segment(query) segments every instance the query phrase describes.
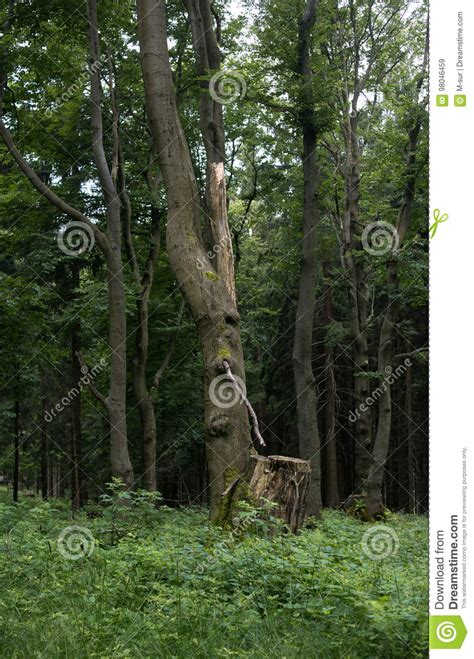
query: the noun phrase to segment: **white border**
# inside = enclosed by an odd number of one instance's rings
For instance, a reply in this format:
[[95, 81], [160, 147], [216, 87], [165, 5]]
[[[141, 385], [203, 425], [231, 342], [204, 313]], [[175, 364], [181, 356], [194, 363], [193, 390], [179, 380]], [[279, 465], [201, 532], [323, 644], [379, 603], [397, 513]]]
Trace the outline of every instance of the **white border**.
[[[474, 393], [471, 381], [474, 370], [474, 276], [474, 219], [473, 214], [474, 170], [472, 163], [474, 144], [474, 0], [431, 0], [430, 9], [430, 224], [435, 208], [449, 215], [448, 220], [439, 226], [430, 244], [430, 557], [430, 613], [436, 615], [461, 615], [469, 632], [460, 650], [430, 650], [430, 656], [452, 657], [474, 657], [474, 441]], [[468, 450], [467, 469], [468, 484], [467, 509], [467, 608], [454, 611], [435, 609], [436, 593], [434, 551], [438, 529], [444, 529], [449, 540], [449, 521], [452, 514], [462, 515], [462, 450], [465, 446]], [[463, 92], [467, 97], [467, 107], [455, 107], [458, 11], [463, 13], [464, 87]], [[450, 98], [448, 108], [436, 107], [436, 97], [439, 92], [439, 59], [446, 59], [446, 92]], [[460, 599], [462, 599], [462, 581], [460, 576]]]

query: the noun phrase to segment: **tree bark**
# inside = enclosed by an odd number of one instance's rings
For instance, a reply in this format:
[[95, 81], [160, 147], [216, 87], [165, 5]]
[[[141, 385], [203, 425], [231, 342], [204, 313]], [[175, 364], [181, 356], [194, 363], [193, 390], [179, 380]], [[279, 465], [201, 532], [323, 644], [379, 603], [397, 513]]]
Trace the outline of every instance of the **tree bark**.
[[20, 406], [19, 393], [17, 390], [15, 399], [14, 420], [14, 458], [13, 481], [13, 501], [18, 503], [19, 481], [20, 459]]
[[152, 211], [151, 244], [143, 273], [141, 274], [133, 245], [131, 233], [131, 211], [125, 186], [125, 180], [123, 172], [123, 165], [121, 161], [120, 168], [122, 183], [122, 197], [127, 208], [125, 212], [124, 223], [125, 242], [127, 247], [127, 257], [132, 265], [132, 269], [137, 285], [141, 290], [136, 302], [137, 310], [137, 327], [135, 335], [135, 354], [133, 362], [133, 385], [134, 397], [137, 402], [140, 414], [142, 434], [142, 453], [143, 469], [142, 482], [144, 489], [155, 492], [157, 487], [156, 476], [156, 419], [153, 401], [148, 390], [146, 372], [148, 360], [149, 338], [149, 302], [154, 279], [154, 271], [159, 249], [160, 235], [160, 217], [157, 209], [153, 206]]
[[406, 374], [406, 395], [405, 404], [406, 422], [407, 444], [407, 457], [408, 479], [408, 509], [410, 513], [416, 514], [416, 486], [415, 469], [414, 442], [413, 437], [414, 431], [412, 417], [412, 367], [408, 366]]
[[250, 489], [257, 502], [271, 501], [278, 505], [277, 509], [271, 510], [271, 514], [283, 520], [293, 533], [297, 533], [304, 521], [307, 497], [310, 484], [310, 477], [311, 467], [309, 461], [283, 456], [252, 456], [257, 461], [250, 484]]
[[122, 231], [121, 233], [120, 200], [106, 158], [103, 141], [102, 104], [102, 93], [99, 62], [100, 56], [97, 10], [97, 0], [89, 0], [88, 5], [89, 39], [89, 48], [91, 63], [91, 96], [90, 100], [93, 155], [106, 207], [107, 227], [107, 248], [105, 252], [107, 269], [109, 324], [109, 346], [111, 350], [111, 359], [109, 391], [105, 404], [109, 416], [110, 426], [111, 460], [112, 474], [122, 480], [127, 489], [134, 485], [134, 476], [128, 450], [126, 416], [126, 378], [127, 374], [126, 351], [126, 308], [121, 249]]
[[[82, 454], [81, 394], [79, 390], [79, 394], [74, 397], [71, 402], [71, 455], [73, 466], [71, 473], [71, 499], [72, 509], [77, 512], [84, 503], [83, 488], [83, 480], [81, 464]], [[82, 377], [81, 366], [78, 356], [81, 350], [81, 322], [78, 320], [73, 323], [71, 330], [71, 375], [72, 387], [77, 387], [78, 383]], [[79, 274], [79, 267], [73, 271], [74, 280], [73, 285], [78, 284]]]
[[[371, 464], [367, 481], [366, 515], [368, 519], [373, 519], [383, 513], [384, 507], [382, 492], [383, 477], [390, 445], [391, 417], [391, 387], [388, 379], [379, 400], [379, 409], [377, 430], [373, 450]], [[405, 171], [406, 176], [402, 204], [397, 219], [396, 228], [398, 236], [398, 246], [401, 246], [411, 223], [418, 171], [416, 165], [416, 156], [419, 137], [422, 125], [422, 110], [418, 107], [414, 124], [408, 132], [407, 154], [406, 158]], [[389, 260], [387, 267], [388, 303], [384, 313], [380, 333], [378, 353], [378, 372], [382, 374], [386, 373], [392, 358], [392, 337], [399, 310], [398, 279], [398, 260], [394, 257]], [[417, 103], [427, 70], [428, 62], [429, 34], [427, 25], [424, 59], [417, 85]]]
[[303, 164], [304, 186], [303, 215], [303, 235], [298, 303], [297, 307], [293, 353], [293, 364], [297, 403], [297, 420], [300, 456], [311, 462], [311, 474], [307, 502], [308, 514], [318, 516], [322, 507], [321, 494], [321, 472], [320, 441], [317, 416], [318, 402], [312, 366], [312, 349], [315, 308], [315, 291], [317, 268], [316, 251], [317, 237], [316, 228], [319, 213], [318, 202], [318, 188], [319, 170], [316, 157], [317, 132], [312, 88], [313, 80], [310, 58], [310, 45], [312, 30], [315, 23], [318, 0], [307, 0], [304, 16], [300, 21], [298, 43], [298, 70], [300, 78], [300, 92], [299, 107], [300, 119], [303, 136]]
[[[326, 502], [329, 507], [337, 507], [339, 503], [338, 472], [336, 431], [336, 383], [334, 369], [334, 348], [326, 341], [324, 346], [325, 358], [326, 388]], [[323, 324], [327, 327], [331, 321], [333, 312], [330, 279], [329, 262], [324, 262], [323, 267], [324, 279], [325, 283]]]
[[212, 514], [216, 512], [220, 495], [224, 490], [226, 481], [233, 474], [246, 473], [249, 462], [250, 432], [246, 408], [237, 402], [232, 408], [216, 404], [214, 393], [216, 377], [224, 373], [223, 360], [228, 360], [234, 374], [245, 380], [244, 362], [240, 336], [240, 319], [232, 293], [233, 282], [228, 281], [225, 269], [217, 266], [217, 272], [206, 255], [200, 225], [200, 211], [199, 194], [190, 154], [178, 114], [167, 45], [165, 0], [138, 0], [138, 21], [140, 52], [148, 119], [165, 185], [168, 205], [167, 247], [171, 265], [193, 317], [201, 340], [204, 362], [204, 394], [205, 430]]
[[370, 394], [370, 385], [368, 377], [369, 365], [369, 355], [367, 333], [367, 288], [363, 264], [355, 262], [352, 252], [358, 248], [360, 183], [358, 131], [358, 119], [356, 110], [357, 98], [353, 111], [346, 121], [345, 128], [346, 157], [345, 172], [345, 204], [343, 226], [343, 261], [348, 275], [349, 287], [350, 324], [353, 349], [354, 375], [354, 407], [356, 414], [354, 425], [355, 487], [356, 491], [364, 491], [365, 485], [371, 462], [372, 436], [372, 415], [370, 406], [365, 404]]
[[135, 398], [138, 404], [142, 427], [142, 454], [144, 471], [142, 477], [144, 490], [155, 491], [157, 486], [156, 481], [156, 420], [153, 402], [147, 388], [146, 377], [146, 368], [148, 357], [149, 334], [148, 321], [148, 309], [151, 283], [144, 286], [137, 303], [138, 326], [136, 336], [136, 348], [133, 369], [133, 386]]
[[[124, 158], [121, 139], [120, 116], [115, 85], [114, 67], [110, 54], [108, 53], [110, 99], [113, 119], [114, 155], [114, 164], [112, 168], [118, 183], [118, 192], [122, 208], [122, 224], [127, 261], [130, 265], [135, 282], [140, 291], [136, 300], [137, 314], [137, 327], [135, 335], [135, 353], [133, 361], [133, 390], [140, 414], [142, 437], [142, 460], [143, 464], [142, 485], [147, 491], [156, 491], [156, 421], [153, 401], [148, 390], [146, 374], [148, 359], [149, 335], [149, 302], [154, 279], [154, 272], [160, 244], [160, 213], [157, 207], [157, 184], [151, 172], [151, 164], [145, 172], [152, 199], [150, 234], [150, 246], [142, 274], [135, 250], [132, 234], [132, 207], [127, 185]], [[150, 162], [154, 159], [151, 153]]]
[[[106, 207], [107, 228], [106, 232], [101, 231], [97, 225], [81, 212], [66, 202], [46, 185], [21, 155], [4, 123], [0, 120], [0, 134], [14, 160], [37, 191], [59, 210], [78, 222], [85, 224], [91, 232], [105, 256], [107, 267], [108, 306], [109, 316], [109, 346], [111, 350], [110, 377], [108, 396], [96, 396], [104, 405], [108, 413], [110, 428], [111, 462], [112, 475], [121, 479], [126, 487], [130, 488], [134, 482], [134, 476], [128, 450], [126, 420], [126, 330], [125, 293], [122, 268], [121, 243], [120, 201], [108, 166], [104, 148], [101, 102], [102, 96], [99, 61], [100, 57], [97, 15], [97, 0], [88, 0], [89, 44], [91, 67], [91, 93], [90, 97], [92, 144], [93, 156]], [[0, 118], [2, 97], [0, 93]]]
[[40, 429], [41, 439], [41, 492], [43, 500], [47, 500], [50, 492], [49, 486], [50, 472], [49, 445], [49, 435], [47, 429], [45, 416], [47, 409], [47, 385], [46, 376], [43, 374], [41, 382], [41, 407], [42, 405]]

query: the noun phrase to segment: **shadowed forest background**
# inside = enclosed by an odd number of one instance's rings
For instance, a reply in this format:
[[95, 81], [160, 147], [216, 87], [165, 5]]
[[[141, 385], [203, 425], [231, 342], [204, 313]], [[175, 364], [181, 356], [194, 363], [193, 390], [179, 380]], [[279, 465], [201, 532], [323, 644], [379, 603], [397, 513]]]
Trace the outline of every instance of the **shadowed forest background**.
[[[1, 656], [40, 656], [18, 648], [18, 633], [52, 656], [265, 656], [425, 656], [426, 564], [428, 492], [428, 91], [427, 2], [412, 0], [196, 0], [82, 1], [1, 0], [0, 110], [0, 519], [6, 563], [2, 578], [18, 594], [3, 611], [10, 627]], [[286, 533], [288, 501], [248, 494], [256, 454], [308, 460], [311, 476], [285, 484], [298, 512], [298, 536]], [[72, 560], [61, 551], [61, 531], [79, 533]], [[76, 593], [75, 602], [51, 607], [47, 596], [60, 603], [67, 592]], [[81, 619], [82, 628], [68, 631], [73, 618]], [[30, 614], [29, 633], [21, 625]]]

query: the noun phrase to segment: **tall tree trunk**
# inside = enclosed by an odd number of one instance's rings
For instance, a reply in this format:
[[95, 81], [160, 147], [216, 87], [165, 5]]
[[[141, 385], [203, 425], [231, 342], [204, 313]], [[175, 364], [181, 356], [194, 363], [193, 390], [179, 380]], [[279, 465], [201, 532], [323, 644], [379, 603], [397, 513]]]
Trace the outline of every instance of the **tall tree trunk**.
[[[334, 369], [334, 347], [326, 341], [324, 346], [325, 358], [326, 386], [326, 502], [329, 507], [337, 507], [339, 503], [338, 472], [336, 431], [336, 385]], [[326, 328], [331, 323], [333, 311], [330, 278], [329, 263], [325, 261], [323, 268], [325, 286], [324, 299], [324, 312], [323, 323]]]
[[349, 285], [350, 326], [353, 349], [354, 375], [354, 408], [355, 414], [354, 427], [355, 491], [363, 491], [370, 467], [372, 442], [372, 419], [371, 408], [366, 403], [370, 393], [370, 383], [368, 378], [369, 364], [369, 355], [367, 333], [367, 288], [363, 263], [357, 263], [353, 256], [353, 251], [358, 249], [360, 184], [357, 103], [357, 99], [354, 94], [352, 110], [345, 123], [344, 133], [346, 146], [345, 183], [345, 203], [343, 227], [343, 261], [348, 275]]
[[296, 312], [295, 335], [293, 351], [293, 364], [297, 403], [297, 420], [300, 458], [311, 461], [311, 473], [307, 496], [307, 514], [319, 516], [322, 505], [321, 496], [321, 468], [320, 441], [317, 416], [318, 402], [312, 366], [312, 349], [315, 308], [315, 291], [317, 268], [316, 251], [317, 237], [316, 228], [319, 213], [318, 204], [318, 189], [319, 170], [316, 157], [316, 145], [317, 137], [314, 107], [313, 78], [310, 60], [312, 30], [316, 19], [317, 0], [308, 0], [304, 14], [299, 25], [298, 50], [298, 70], [300, 77], [299, 113], [303, 137], [303, 164], [304, 186], [303, 215], [303, 235], [298, 303]]
[[[72, 510], [78, 511], [83, 504], [83, 482], [81, 462], [82, 454], [81, 395], [80, 391], [71, 401], [71, 456], [73, 464], [71, 475], [71, 498]], [[81, 321], [78, 320], [73, 323], [71, 330], [71, 373], [72, 387], [77, 387], [82, 375], [80, 361], [78, 355], [81, 350]], [[79, 268], [73, 269], [73, 287], [75, 288], [79, 278]]]
[[41, 397], [42, 411], [40, 427], [41, 443], [41, 492], [43, 500], [47, 500], [50, 492], [49, 486], [50, 472], [49, 449], [49, 434], [48, 434], [45, 415], [47, 410], [47, 385], [46, 376], [43, 374], [41, 382]]
[[389, 448], [390, 438], [392, 409], [390, 375], [392, 356], [392, 339], [393, 325], [395, 321], [395, 305], [394, 298], [398, 289], [396, 265], [392, 259], [388, 265], [388, 286], [389, 290], [388, 301], [388, 306], [384, 314], [379, 337], [378, 360], [378, 371], [382, 380], [379, 386], [381, 393], [378, 399], [378, 421], [367, 485], [366, 514], [368, 518], [372, 519], [383, 512], [384, 508], [382, 492], [383, 477]]
[[[204, 394], [205, 428], [211, 499], [211, 513], [215, 513], [221, 495], [230, 479], [247, 471], [249, 463], [250, 431], [246, 408], [237, 399], [232, 407], [226, 407], [216, 396], [220, 383], [215, 379], [225, 374], [223, 359], [228, 361], [234, 374], [245, 381], [244, 363], [240, 335], [240, 319], [232, 292], [235, 283], [228, 278], [229, 255], [214, 268], [205, 251], [200, 224], [199, 194], [190, 154], [178, 114], [167, 44], [165, 0], [138, 0], [138, 24], [141, 62], [148, 118], [164, 181], [168, 204], [167, 247], [171, 265], [195, 321], [202, 345], [204, 361]], [[222, 182], [223, 166], [215, 169], [218, 177]], [[223, 223], [217, 230], [229, 230]], [[227, 245], [228, 254], [232, 255], [232, 246]]]
[[90, 100], [93, 156], [107, 210], [107, 230], [106, 239], [101, 241], [106, 258], [107, 268], [108, 301], [109, 319], [109, 346], [111, 350], [109, 393], [104, 402], [108, 412], [110, 428], [111, 461], [112, 475], [121, 479], [127, 489], [134, 485], [134, 476], [128, 450], [126, 412], [127, 365], [126, 356], [126, 306], [121, 249], [122, 234], [121, 230], [120, 201], [114, 180], [108, 166], [104, 148], [102, 114], [102, 92], [99, 62], [100, 58], [99, 37], [97, 13], [97, 0], [89, 0], [88, 7], [89, 35], [89, 49], [91, 60], [96, 64], [91, 70], [91, 96]]
[[101, 83], [99, 37], [97, 15], [97, 0], [88, 0], [89, 50], [91, 62], [91, 95], [90, 99], [92, 146], [94, 160], [106, 207], [107, 227], [106, 232], [101, 231], [97, 225], [81, 212], [70, 205], [49, 188], [22, 156], [15, 144], [9, 131], [1, 120], [3, 92], [6, 82], [6, 74], [2, 75], [0, 93], [0, 134], [10, 153], [24, 174], [39, 193], [60, 211], [82, 225], [93, 235], [105, 257], [107, 265], [108, 310], [109, 314], [109, 347], [111, 351], [109, 392], [107, 397], [100, 394], [95, 388], [91, 386], [93, 393], [104, 405], [108, 413], [110, 428], [111, 462], [112, 475], [122, 480], [127, 488], [133, 486], [134, 478], [128, 450], [126, 420], [126, 320], [125, 293], [122, 270], [120, 201], [104, 150], [102, 114], [102, 90]]
[[[371, 520], [384, 511], [382, 492], [383, 475], [390, 445], [391, 417], [391, 387], [388, 379], [379, 400], [379, 409], [377, 431], [374, 443], [371, 465], [367, 481], [367, 500], [366, 515]], [[398, 236], [398, 246], [402, 244], [411, 223], [418, 171], [416, 165], [416, 156], [419, 136], [422, 124], [422, 111], [419, 107], [415, 123], [408, 133], [407, 154], [405, 168], [406, 176], [402, 204], [397, 219], [396, 229]], [[392, 351], [392, 340], [393, 330], [398, 316], [399, 306], [397, 259], [392, 257], [388, 262], [387, 267], [388, 304], [384, 313], [380, 333], [378, 355], [378, 372], [383, 375], [391, 365]], [[427, 28], [424, 60], [420, 77], [416, 87], [419, 96], [427, 69], [428, 57], [428, 30]]]
[[153, 402], [147, 388], [146, 377], [146, 366], [148, 358], [148, 345], [149, 341], [148, 324], [148, 306], [150, 290], [150, 286], [145, 286], [137, 302], [138, 325], [136, 337], [136, 348], [133, 369], [133, 383], [134, 395], [138, 404], [142, 427], [143, 487], [149, 491], [156, 491], [157, 487], [156, 480], [156, 422]]
[[406, 422], [407, 444], [407, 457], [408, 479], [408, 511], [414, 514], [417, 512], [416, 507], [416, 486], [415, 475], [414, 442], [413, 436], [414, 432], [414, 425], [412, 419], [412, 367], [408, 366], [406, 374], [406, 393], [405, 406]]
[[13, 501], [18, 503], [19, 481], [20, 459], [20, 406], [19, 393], [17, 390], [15, 396], [14, 415], [15, 413], [14, 422], [14, 458], [13, 481]]
[[148, 359], [149, 333], [149, 301], [154, 279], [154, 272], [160, 244], [160, 223], [161, 215], [158, 209], [158, 198], [157, 183], [151, 172], [151, 164], [153, 160], [153, 154], [151, 154], [149, 166], [146, 171], [146, 176], [153, 203], [151, 212], [150, 245], [145, 265], [142, 274], [136, 253], [132, 236], [132, 206], [127, 187], [124, 158], [121, 141], [120, 116], [116, 95], [114, 69], [112, 59], [108, 53], [110, 99], [113, 119], [118, 186], [118, 191], [122, 207], [122, 222], [127, 261], [130, 265], [137, 287], [140, 291], [136, 301], [137, 311], [137, 327], [135, 335], [135, 353], [133, 363], [133, 389], [140, 415], [142, 435], [142, 461], [143, 465], [142, 484], [147, 491], [156, 491], [156, 421], [153, 401], [149, 393], [146, 375]]
[[108, 299], [109, 317], [109, 346], [111, 351], [109, 393], [105, 401], [110, 424], [111, 465], [112, 475], [121, 479], [127, 489], [134, 485], [134, 475], [129, 455], [127, 439], [126, 406], [127, 371], [126, 352], [126, 314], [120, 239], [120, 217], [118, 213], [118, 207], [113, 209], [109, 206], [108, 213], [108, 222], [112, 236], [113, 244], [107, 258]]
[[[391, 388], [388, 381], [383, 393], [379, 400], [379, 410], [377, 431], [373, 449], [372, 460], [367, 482], [367, 500], [366, 515], [371, 520], [384, 511], [382, 489], [384, 469], [390, 446], [391, 414]], [[414, 125], [408, 130], [407, 153], [405, 167], [406, 176], [402, 203], [397, 219], [396, 228], [398, 236], [398, 246], [402, 245], [411, 222], [418, 174], [416, 157], [419, 137], [422, 125], [423, 108], [418, 106]], [[380, 335], [378, 357], [378, 371], [383, 374], [390, 365], [392, 353], [392, 339], [393, 329], [397, 320], [399, 308], [397, 258], [391, 258], [388, 263], [387, 270], [388, 303], [383, 318]], [[429, 45], [429, 27], [427, 22], [425, 41], [424, 57], [420, 74], [416, 85], [418, 102], [428, 67]]]

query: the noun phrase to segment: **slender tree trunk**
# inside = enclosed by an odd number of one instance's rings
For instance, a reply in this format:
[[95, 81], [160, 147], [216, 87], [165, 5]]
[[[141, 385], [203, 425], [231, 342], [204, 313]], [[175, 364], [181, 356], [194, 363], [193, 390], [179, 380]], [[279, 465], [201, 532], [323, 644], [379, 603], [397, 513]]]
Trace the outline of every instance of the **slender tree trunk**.
[[[366, 515], [370, 520], [382, 513], [384, 508], [382, 494], [383, 475], [390, 445], [391, 417], [391, 389], [389, 381], [379, 399], [379, 410], [377, 430], [370, 469], [367, 481], [367, 500]], [[418, 171], [416, 157], [418, 142], [422, 124], [422, 110], [418, 107], [415, 122], [408, 132], [407, 154], [405, 168], [406, 176], [402, 204], [397, 219], [396, 229], [398, 236], [398, 245], [401, 246], [411, 223]], [[378, 372], [384, 374], [390, 365], [392, 353], [392, 339], [393, 329], [398, 317], [399, 305], [397, 259], [391, 258], [387, 265], [388, 306], [384, 312], [380, 334], [378, 356]], [[428, 67], [429, 32], [427, 24], [425, 43], [425, 53], [421, 72], [417, 85], [417, 94], [419, 97]]]
[[380, 332], [378, 354], [378, 369], [381, 379], [379, 386], [381, 393], [378, 399], [378, 406], [379, 412], [377, 428], [372, 455], [372, 460], [367, 483], [366, 516], [372, 519], [383, 512], [384, 508], [382, 492], [382, 484], [389, 447], [390, 439], [392, 410], [391, 393], [391, 384], [392, 336], [394, 319], [394, 306], [393, 293], [398, 287], [397, 283], [396, 268], [394, 261], [389, 261], [388, 268], [389, 303], [384, 315]]
[[354, 410], [356, 418], [354, 422], [355, 456], [355, 491], [363, 491], [370, 467], [372, 442], [372, 419], [371, 408], [366, 404], [370, 393], [370, 383], [368, 378], [369, 364], [369, 355], [367, 335], [367, 289], [363, 265], [355, 262], [352, 251], [357, 248], [356, 234], [359, 230], [359, 209], [360, 187], [359, 152], [357, 129], [357, 116], [350, 116], [347, 123], [348, 136], [346, 141], [347, 155], [345, 181], [345, 202], [343, 258], [349, 280], [349, 297], [351, 334], [353, 349], [354, 375]]
[[133, 391], [140, 413], [142, 436], [142, 457], [143, 467], [142, 484], [147, 491], [156, 491], [156, 422], [153, 401], [149, 393], [146, 375], [148, 359], [149, 333], [149, 301], [154, 278], [154, 272], [159, 250], [160, 236], [160, 213], [157, 207], [158, 199], [156, 179], [152, 175], [150, 167], [145, 172], [153, 202], [151, 214], [150, 245], [144, 269], [142, 274], [135, 250], [132, 235], [132, 207], [126, 181], [125, 165], [121, 141], [120, 114], [117, 104], [113, 63], [109, 53], [108, 57], [110, 97], [114, 128], [118, 191], [122, 207], [122, 223], [127, 261], [130, 265], [136, 284], [140, 291], [136, 301], [137, 311], [137, 329], [135, 335], [135, 354], [133, 362]]
[[148, 328], [148, 307], [150, 288], [145, 286], [137, 302], [138, 326], [136, 337], [136, 348], [133, 372], [133, 380], [134, 396], [138, 403], [142, 427], [142, 452], [144, 472], [143, 477], [143, 487], [149, 491], [157, 490], [156, 477], [156, 422], [153, 402], [148, 391], [146, 380], [146, 367], [148, 356], [148, 345], [149, 341]]
[[[78, 511], [83, 504], [83, 485], [82, 470], [80, 466], [82, 457], [81, 394], [79, 390], [79, 394], [74, 397], [71, 402], [71, 455], [73, 466], [71, 473], [71, 498], [72, 510]], [[82, 375], [80, 361], [78, 355], [81, 350], [81, 323], [79, 319], [73, 323], [71, 331], [71, 360], [72, 386], [77, 387]], [[79, 270], [77, 269], [72, 275], [78, 279]]]
[[47, 387], [46, 376], [43, 375], [41, 383], [42, 414], [40, 427], [41, 441], [41, 492], [43, 500], [47, 500], [49, 495], [49, 480], [50, 476], [49, 461], [49, 436], [47, 428], [47, 423], [45, 418], [45, 414], [47, 410]]
[[[166, 189], [168, 205], [167, 247], [171, 265], [196, 324], [201, 341], [204, 359], [205, 429], [211, 498], [211, 514], [217, 510], [219, 499], [229, 480], [247, 471], [249, 463], [250, 430], [246, 408], [237, 399], [235, 406], [224, 407], [215, 396], [219, 383], [215, 379], [225, 373], [223, 359], [228, 361], [234, 374], [245, 381], [244, 363], [240, 335], [240, 319], [232, 293], [234, 282], [227, 279], [225, 267], [220, 266], [217, 272], [206, 255], [200, 227], [200, 212], [199, 195], [190, 154], [178, 114], [167, 45], [165, 0], [138, 0], [138, 23], [141, 61], [148, 118]], [[233, 250], [229, 244], [230, 256]]]
[[405, 402], [406, 422], [407, 444], [407, 457], [408, 479], [408, 509], [410, 513], [416, 513], [416, 491], [415, 472], [414, 445], [413, 435], [414, 431], [412, 417], [412, 367], [408, 366], [406, 374], [406, 398]]
[[111, 352], [109, 393], [104, 402], [109, 415], [110, 429], [111, 461], [112, 475], [121, 479], [127, 489], [134, 485], [134, 475], [129, 455], [127, 437], [126, 410], [127, 366], [126, 355], [126, 306], [121, 249], [122, 236], [120, 210], [120, 201], [114, 180], [108, 166], [104, 148], [102, 114], [102, 91], [99, 65], [100, 59], [99, 36], [97, 14], [97, 0], [89, 0], [88, 7], [89, 35], [89, 48], [91, 60], [97, 65], [91, 70], [91, 120], [93, 156], [107, 209], [107, 230], [106, 239], [102, 238], [101, 243], [106, 257], [109, 319], [109, 345]]
[[[123, 279], [121, 255], [121, 231], [120, 202], [113, 177], [109, 169], [104, 148], [102, 114], [102, 96], [98, 23], [97, 18], [97, 0], [88, 0], [89, 50], [91, 62], [95, 64], [91, 69], [91, 127], [93, 156], [107, 211], [107, 229], [105, 233], [85, 215], [67, 203], [45, 184], [19, 152], [6, 126], [0, 121], [0, 134], [10, 153], [24, 174], [39, 193], [60, 211], [88, 228], [104, 254], [107, 265], [108, 308], [109, 314], [109, 347], [111, 351], [109, 392], [107, 397], [103, 396], [92, 386], [91, 389], [107, 410], [110, 424], [111, 462], [112, 475], [121, 479], [128, 488], [132, 486], [134, 481], [133, 471], [128, 452], [126, 421], [126, 323], [125, 292]], [[2, 76], [0, 92], [0, 119], [1, 119], [3, 92], [6, 82], [6, 73]]]
[[[120, 221], [119, 217], [112, 221], [118, 224], [117, 233], [111, 253], [107, 255], [108, 298], [109, 314], [109, 345], [111, 352], [111, 359], [109, 393], [106, 400], [106, 407], [108, 411], [110, 426], [111, 463], [112, 475], [121, 479], [127, 489], [134, 485], [134, 475], [129, 455], [127, 439], [126, 406], [127, 371], [126, 352], [126, 320], [125, 297], [120, 242]], [[113, 214], [110, 209], [108, 215]]]
[[[339, 503], [338, 472], [336, 431], [336, 385], [334, 369], [334, 351], [333, 346], [326, 341], [324, 346], [325, 356], [326, 388], [326, 502], [329, 507], [337, 507]], [[331, 321], [333, 313], [329, 265], [326, 261], [323, 265], [324, 273], [325, 289], [324, 312], [323, 324], [327, 327]]]
[[306, 511], [308, 515], [319, 515], [322, 506], [321, 495], [321, 468], [320, 441], [317, 416], [318, 402], [312, 366], [312, 349], [315, 308], [315, 291], [317, 268], [316, 251], [317, 237], [316, 228], [319, 213], [318, 204], [318, 189], [319, 170], [316, 157], [316, 147], [317, 137], [312, 86], [313, 78], [310, 60], [312, 30], [316, 19], [317, 0], [308, 0], [303, 17], [299, 26], [298, 53], [298, 69], [300, 77], [300, 91], [299, 108], [303, 140], [303, 164], [304, 186], [303, 215], [303, 238], [298, 302], [296, 315], [293, 363], [297, 403], [297, 420], [300, 458], [311, 461], [311, 472]]
[[15, 404], [14, 415], [15, 413], [14, 424], [14, 458], [13, 481], [13, 501], [18, 503], [19, 481], [20, 459], [20, 406], [19, 393], [16, 392]]
[[[379, 409], [377, 431], [374, 444], [371, 465], [367, 482], [367, 518], [372, 519], [383, 512], [382, 487], [384, 471], [390, 445], [391, 419], [391, 384], [388, 378], [380, 396], [378, 402]], [[383, 377], [391, 367], [393, 329], [397, 321], [399, 306], [397, 260], [391, 258], [387, 265], [388, 304], [384, 313], [380, 333], [378, 355], [378, 371]], [[399, 244], [403, 241], [411, 221], [417, 172], [415, 168], [416, 162], [416, 151], [419, 133], [421, 128], [421, 118], [409, 132], [407, 164], [406, 169], [407, 175], [403, 201], [397, 221], [397, 228]]]

